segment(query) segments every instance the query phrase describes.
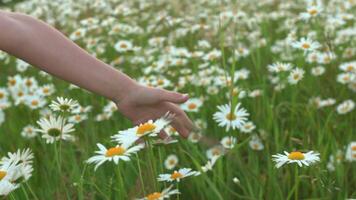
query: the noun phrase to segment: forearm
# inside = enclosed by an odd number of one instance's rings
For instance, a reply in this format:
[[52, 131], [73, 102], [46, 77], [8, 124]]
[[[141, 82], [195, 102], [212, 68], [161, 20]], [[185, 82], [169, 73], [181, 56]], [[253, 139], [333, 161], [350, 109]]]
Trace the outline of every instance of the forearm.
[[4, 13], [0, 13], [0, 49], [1, 49], [47, 72], [67, 81], [117, 102], [126, 94], [137, 85], [134, 81], [124, 74], [97, 59], [86, 52], [55, 29], [44, 23], [31, 17], [22, 14]]

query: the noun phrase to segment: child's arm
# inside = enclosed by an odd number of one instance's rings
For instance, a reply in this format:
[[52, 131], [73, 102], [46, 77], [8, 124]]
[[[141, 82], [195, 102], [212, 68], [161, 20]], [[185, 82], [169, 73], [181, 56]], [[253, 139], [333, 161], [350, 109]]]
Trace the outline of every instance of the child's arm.
[[117, 103], [120, 112], [137, 124], [153, 118], [157, 118], [169, 111], [175, 113], [176, 117], [173, 123], [174, 126], [180, 134], [187, 137], [192, 127], [192, 123], [185, 114], [175, 103], [183, 103], [188, 99], [187, 95], [183, 95], [175, 92], [141, 86], [126, 75], [97, 59], [86, 52], [55, 29], [44, 23], [36, 19], [26, 15], [0, 11], [0, 49], [26, 61], [31, 64], [38, 67], [43, 70], [60, 78], [93, 92], [101, 95]]

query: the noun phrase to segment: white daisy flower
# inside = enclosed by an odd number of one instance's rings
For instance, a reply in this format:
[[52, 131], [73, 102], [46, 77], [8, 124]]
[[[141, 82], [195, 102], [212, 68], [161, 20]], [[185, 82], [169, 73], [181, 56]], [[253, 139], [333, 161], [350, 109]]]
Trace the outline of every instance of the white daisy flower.
[[174, 181], [180, 182], [181, 179], [191, 176], [196, 176], [200, 175], [200, 173], [189, 168], [183, 168], [176, 171], [175, 171], [171, 174], [160, 174], [158, 179], [156, 180], [161, 181], [171, 182]]
[[320, 161], [319, 154], [312, 151], [306, 152], [308, 153], [304, 153], [297, 151], [296, 151], [289, 153], [285, 151], [284, 152], [285, 155], [281, 154], [273, 155], [273, 161], [277, 162], [276, 163], [276, 167], [279, 168], [285, 164], [297, 163], [299, 165], [298, 166], [302, 167], [304, 165], [308, 166], [315, 163]]
[[271, 72], [276, 73], [288, 71], [292, 69], [292, 65], [290, 63], [286, 63], [276, 62], [278, 63], [274, 63], [270, 65], [268, 65], [268, 70]]
[[62, 97], [57, 97], [56, 101], [52, 101], [50, 108], [54, 111], [68, 112], [72, 112], [75, 108], [79, 106], [78, 102], [76, 100], [64, 98]]
[[132, 144], [140, 138], [146, 136], [154, 137], [170, 123], [174, 116], [175, 115], [169, 114], [171, 113], [167, 113], [162, 117], [153, 122], [153, 120], [150, 120], [147, 122], [134, 127], [123, 131], [119, 131], [116, 135], [112, 136], [112, 139], [118, 142], [118, 143], [131, 145]]
[[355, 103], [351, 100], [346, 100], [337, 106], [337, 110], [338, 114], [346, 114], [350, 112], [354, 109], [355, 105]]
[[323, 9], [321, 5], [319, 4], [315, 5], [309, 5], [307, 8], [306, 12], [304, 12], [300, 13], [299, 18], [300, 16], [300, 19], [307, 21], [312, 18], [313, 18], [317, 16], [321, 13]]
[[303, 69], [299, 68], [294, 68], [296, 69], [293, 69], [290, 73], [288, 77], [288, 82], [291, 84], [297, 84], [304, 76], [305, 71]]
[[311, 68], [311, 74], [315, 76], [319, 76], [323, 74], [324, 74], [325, 70], [326, 69], [322, 66], [319, 66]]
[[33, 138], [37, 136], [37, 132], [34, 130], [37, 128], [33, 127], [35, 126], [29, 125], [25, 127], [24, 127], [21, 133], [21, 135], [25, 138]]
[[305, 53], [312, 52], [316, 50], [322, 46], [317, 42], [311, 40], [311, 39], [302, 37], [299, 41], [292, 42], [291, 45], [293, 47], [297, 49], [305, 50], [304, 51]]
[[191, 112], [198, 112], [200, 107], [202, 106], [202, 101], [198, 98], [192, 98], [190, 99], [186, 102], [182, 104], [181, 103], [181, 107], [184, 111]]
[[223, 147], [227, 149], [231, 149], [235, 146], [236, 142], [236, 138], [231, 136], [227, 136], [223, 138], [222, 138], [220, 142]]
[[138, 145], [133, 146], [124, 144], [115, 146], [108, 149], [103, 145], [99, 143], [97, 145], [99, 149], [100, 150], [94, 153], [99, 154], [88, 159], [86, 162], [91, 164], [91, 163], [95, 164], [95, 166], [94, 170], [97, 170], [98, 167], [107, 161], [112, 161], [116, 164], [118, 164], [120, 160], [127, 161], [129, 161], [132, 154], [136, 153], [144, 147], [143, 143]]
[[356, 161], [356, 142], [350, 142], [350, 143], [347, 147], [345, 156], [347, 161], [353, 162], [351, 161]]
[[193, 143], [198, 143], [202, 137], [202, 134], [197, 132], [191, 132], [188, 137], [188, 141], [192, 142]]
[[244, 133], [250, 133], [254, 130], [255, 130], [256, 127], [252, 121], [249, 121], [245, 123], [245, 124], [241, 126], [240, 131]]
[[56, 117], [50, 115], [49, 119], [45, 118], [40, 119], [37, 123], [40, 127], [41, 128], [34, 131], [42, 133], [42, 138], [46, 139], [46, 143], [53, 143], [56, 141], [60, 140], [60, 139], [68, 141], [73, 141], [75, 137], [67, 133], [69, 133], [74, 131], [73, 124], [69, 123], [66, 123], [66, 120], [60, 116]]
[[172, 190], [173, 185], [172, 185], [167, 188], [166, 188], [161, 192], [155, 192], [147, 195], [146, 197], [137, 199], [138, 200], [160, 200], [169, 199], [171, 195], [180, 194], [179, 190], [178, 189], [174, 189]]
[[337, 80], [339, 83], [346, 84], [354, 82], [356, 79], [356, 74], [352, 73], [348, 73], [349, 72], [345, 73], [341, 73], [339, 75], [338, 73]]
[[123, 41], [118, 41], [114, 46], [114, 47], [116, 50], [117, 51], [121, 53], [122, 52], [124, 52], [129, 51], [133, 49], [133, 44], [129, 41], [121, 40]]
[[236, 128], [240, 128], [246, 123], [247, 119], [247, 116], [249, 116], [249, 114], [246, 109], [242, 108], [240, 108], [240, 104], [239, 102], [231, 113], [231, 106], [227, 104], [218, 106], [219, 111], [217, 112], [213, 115], [213, 119], [217, 122], [220, 127], [226, 127], [226, 131], [229, 131], [231, 127], [234, 131]]
[[170, 170], [174, 169], [177, 165], [179, 160], [178, 161], [178, 157], [174, 154], [172, 154], [168, 156], [167, 157], [164, 162], [165, 168], [168, 170]]
[[264, 146], [261, 140], [257, 135], [253, 135], [250, 141], [249, 140], [249, 145], [252, 150], [254, 150], [259, 151], [264, 149]]

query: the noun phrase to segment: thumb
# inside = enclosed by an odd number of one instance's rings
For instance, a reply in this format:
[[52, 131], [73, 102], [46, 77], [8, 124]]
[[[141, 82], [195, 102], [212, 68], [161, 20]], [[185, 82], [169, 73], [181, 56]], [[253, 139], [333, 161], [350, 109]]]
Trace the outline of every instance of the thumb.
[[160, 101], [166, 101], [174, 103], [178, 103], [178, 104], [186, 102], [189, 98], [190, 97], [186, 94], [182, 94], [177, 92], [167, 91], [169, 90], [158, 89], [159, 93], [158, 96]]

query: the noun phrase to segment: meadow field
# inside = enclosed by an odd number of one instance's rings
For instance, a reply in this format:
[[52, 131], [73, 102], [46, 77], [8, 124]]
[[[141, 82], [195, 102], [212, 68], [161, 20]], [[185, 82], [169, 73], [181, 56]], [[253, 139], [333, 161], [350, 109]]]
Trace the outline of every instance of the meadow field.
[[[356, 0], [123, 0], [29, 0], [21, 1], [1, 0], [0, 9], [28, 14], [53, 26], [94, 56], [127, 74], [141, 84], [189, 94], [190, 100], [180, 105], [196, 126], [187, 139], [181, 137], [171, 125], [172, 113], [135, 126], [119, 112], [113, 102], [56, 78], [4, 52], [0, 53], [0, 199], [20, 200], [67, 199], [121, 199], [161, 200], [165, 199], [198, 200], [262, 199], [273, 200], [300, 199], [356, 199], [356, 115], [355, 111], [356, 85]], [[162, 139], [156, 135], [164, 130], [170, 139]]]

